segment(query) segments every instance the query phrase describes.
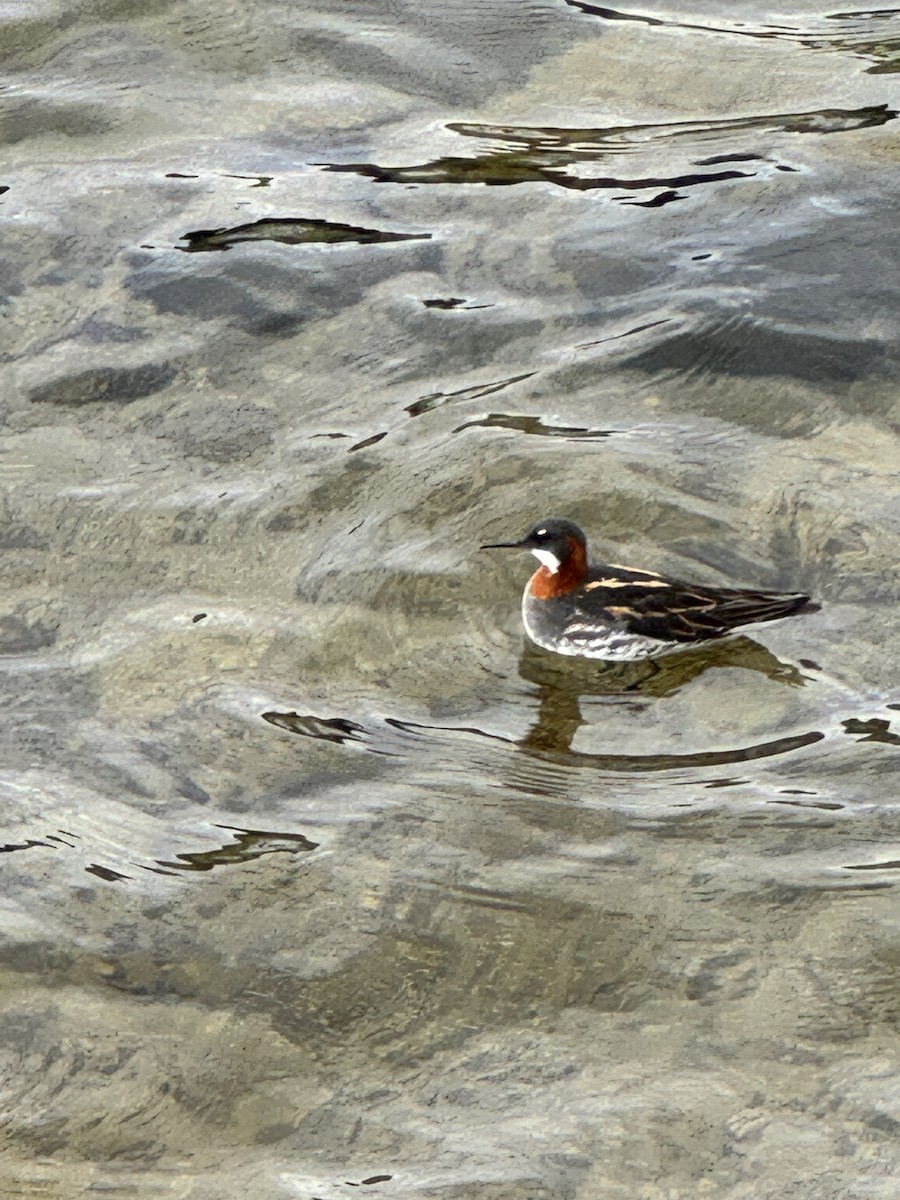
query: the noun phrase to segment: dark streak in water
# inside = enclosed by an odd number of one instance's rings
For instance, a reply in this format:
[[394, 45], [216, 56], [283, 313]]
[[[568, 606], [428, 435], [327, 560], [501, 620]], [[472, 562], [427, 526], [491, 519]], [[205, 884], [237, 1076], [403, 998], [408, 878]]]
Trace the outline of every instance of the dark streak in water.
[[245, 180], [252, 180], [251, 187], [268, 187], [274, 177], [266, 175], [253, 175], [249, 176], [230, 174], [226, 174], [224, 178], [229, 178]]
[[500, 151], [478, 158], [447, 157], [415, 167], [384, 168], [369, 163], [325, 165], [328, 170], [354, 173], [371, 178], [380, 183], [408, 182], [413, 179], [418, 183], [441, 184], [484, 184], [490, 186], [512, 186], [529, 182], [546, 182], [574, 191], [668, 189], [753, 177], [753, 173], [732, 170], [701, 174], [691, 173], [667, 177], [625, 178], [610, 176], [581, 177], [565, 173], [563, 162], [544, 165], [526, 155], [513, 155], [507, 151]]
[[652, 199], [644, 201], [624, 199], [619, 202], [626, 206], [639, 206], [647, 208], [655, 208], [662, 207], [672, 202], [684, 200], [688, 198], [670, 189], [659, 194]]
[[[584, 349], [629, 337], [671, 322], [671, 318], [663, 318], [650, 322], [644, 323], [624, 332], [577, 345], [576, 349]], [[696, 256], [699, 257], [711, 257], [708, 255]]]
[[858, 735], [858, 741], [871, 741], [894, 745], [900, 745], [900, 735], [890, 732], [890, 722], [881, 718], [872, 718], [865, 720], [851, 718], [841, 722], [846, 733], [852, 735]]
[[598, 149], [610, 153], [636, 152], [644, 149], [648, 141], [679, 139], [695, 140], [702, 137], [743, 132], [822, 134], [845, 132], [883, 125], [897, 117], [897, 112], [883, 104], [851, 109], [827, 109], [753, 116], [602, 127], [530, 127], [468, 123], [450, 123], [447, 128], [466, 136], [502, 140], [535, 150], [569, 149], [578, 157], [592, 158]]
[[383, 431], [365, 438], [348, 448], [348, 453], [350, 453], [373, 446], [382, 440], [387, 436], [387, 431]]
[[262, 719], [272, 725], [292, 733], [340, 744], [349, 741], [359, 742], [363, 740], [359, 735], [366, 732], [363, 726], [344, 718], [322, 718], [309, 714], [299, 714], [295, 712], [285, 712], [269, 711], [262, 714]]
[[422, 302], [425, 308], [448, 310], [460, 309], [464, 311], [472, 311], [490, 308], [494, 307], [494, 304], [467, 304], [464, 298], [450, 297], [452, 298], [439, 298], [427, 299]]
[[[819, 27], [802, 29], [798, 26], [770, 24], [753, 27], [740, 22], [725, 24], [707, 24], [653, 16], [646, 13], [618, 10], [594, 4], [584, 0], [565, 0], [569, 6], [606, 21], [639, 23], [651, 28], [688, 30], [694, 32], [764, 40], [789, 42], [811, 50], [844, 53], [873, 61], [867, 73], [878, 74], [900, 72], [900, 36], [885, 36], [881, 29], [868, 27], [877, 22], [897, 18], [899, 9], [848, 11], [821, 15]], [[836, 29], [823, 22], [839, 22], [845, 27]]]
[[109, 882], [117, 882], [130, 879], [131, 877], [99, 864], [92, 864], [85, 869], [87, 873], [93, 874], [103, 880]]
[[[746, 762], [792, 752], [822, 741], [826, 735], [818, 730], [782, 738], [748, 747], [719, 751], [704, 751], [682, 754], [610, 755], [578, 752], [569, 750], [559, 752], [522, 746], [523, 752], [536, 758], [566, 766], [585, 767], [620, 773], [658, 772], [691, 767], [701, 767]], [[452, 727], [434, 726], [388, 718], [386, 723], [395, 728], [411, 733], [430, 732], [471, 734], [479, 737], [512, 745], [520, 745], [511, 739], [472, 727]]]
[[485, 384], [476, 385], [449, 393], [441, 392], [426, 394], [404, 409], [410, 416], [415, 417], [434, 410], [453, 400], [479, 399], [497, 392], [515, 383], [526, 380], [537, 373], [532, 371]]
[[639, 23], [652, 27], [667, 27], [717, 33], [731, 33], [769, 39], [778, 38], [790, 33], [789, 27], [763, 27], [757, 30], [751, 30], [741, 25], [727, 26], [715, 26], [665, 19], [642, 13], [635, 13], [604, 7], [590, 3], [586, 0], [566, 0], [567, 4], [588, 14], [612, 22], [630, 22]]
[[[464, 136], [502, 142], [535, 153], [567, 151], [572, 160], [584, 159], [591, 161], [602, 155], [643, 152], [652, 143], [679, 141], [694, 142], [745, 133], [830, 134], [882, 126], [897, 117], [897, 112], [882, 104], [852, 109], [827, 109], [753, 116], [600, 127], [537, 127], [467, 123], [450, 123], [448, 128]], [[722, 161], [743, 161], [739, 156], [730, 154]], [[754, 154], [750, 160], [765, 161], [763, 156]]]
[[403, 732], [418, 734], [423, 731], [430, 732], [445, 732], [470, 734], [478, 737], [511, 745], [516, 744], [513, 740], [502, 735], [489, 733], [476, 727], [455, 727], [435, 726], [390, 717], [384, 719], [387, 725]]
[[385, 757], [394, 757], [393, 752], [376, 748], [367, 742], [371, 732], [361, 725], [344, 718], [320, 718], [310, 714], [305, 715], [294, 712], [281, 713], [272, 711], [261, 714], [263, 719], [268, 723], [289, 733], [337, 744], [351, 743], [360, 745], [369, 753]]
[[857, 871], [893, 870], [900, 869], [900, 860], [889, 860], [883, 862], [864, 864], [853, 864], [845, 865], [843, 869]]
[[[734, 169], [659, 173], [658, 166], [635, 178], [613, 175], [589, 176], [571, 169], [581, 163], [600, 162], [612, 156], [641, 154], [652, 155], [658, 146], [684, 142], [687, 148], [712, 139], [725, 143], [754, 134], [828, 134], [884, 125], [898, 114], [883, 104], [855, 109], [825, 109], [804, 112], [696, 121], [598, 127], [536, 127], [458, 122], [446, 126], [455, 133], [491, 143], [485, 150], [472, 156], [450, 155], [416, 165], [391, 167], [372, 163], [318, 163], [328, 171], [355, 173], [382, 183], [413, 184], [481, 184], [489, 186], [510, 186], [539, 181], [575, 191], [612, 190], [629, 192], [655, 189], [666, 196], [646, 203], [651, 207], [674, 200], [678, 189], [726, 181], [755, 178], [755, 172]], [[727, 145], [721, 152], [699, 160], [695, 165], [706, 166], [730, 162], [766, 163], [772, 159], [742, 146], [733, 151]], [[642, 203], [629, 197], [620, 202]]]
[[[711, 751], [682, 754], [636, 755], [605, 755], [568, 751], [558, 756], [560, 761], [579, 767], [593, 767], [604, 770], [620, 772], [664, 771], [687, 767], [702, 767], [752, 761], [777, 755], [786, 754], [814, 744], [824, 739], [825, 734], [816, 730], [804, 734], [787, 737], [735, 750]], [[554, 754], [536, 750], [528, 752], [544, 757], [558, 757]]]
[[782, 800], [775, 800], [770, 802], [772, 803], [804, 809], [813, 809], [829, 811], [835, 811], [842, 810], [845, 806], [839, 803], [823, 801], [822, 802], [810, 801]]
[[176, 861], [157, 860], [158, 866], [179, 871], [208, 871], [218, 866], [245, 863], [271, 853], [296, 853], [313, 851], [319, 845], [301, 834], [255, 830], [244, 830], [227, 826], [216, 827], [232, 831], [236, 836], [235, 842], [212, 850], [177, 854]]
[[597, 440], [611, 436], [615, 431], [596, 430], [585, 427], [573, 427], [548, 425], [538, 416], [492, 413], [486, 417], [466, 422], [453, 430], [455, 434], [474, 427], [509, 429], [526, 434], [562, 438], [569, 440]]
[[695, 160], [695, 166], [703, 166], [718, 165], [725, 162], [736, 162], [765, 161], [762, 156], [752, 153], [735, 154], [727, 154], [715, 155], [708, 158]]
[[238, 226], [192, 231], [180, 236], [190, 245], [175, 247], [187, 253], [228, 250], [232, 245], [248, 241], [273, 241], [289, 245], [315, 243], [353, 243], [368, 244], [431, 239], [431, 233], [400, 233], [364, 228], [320, 219], [287, 217], [283, 218], [265, 218]]

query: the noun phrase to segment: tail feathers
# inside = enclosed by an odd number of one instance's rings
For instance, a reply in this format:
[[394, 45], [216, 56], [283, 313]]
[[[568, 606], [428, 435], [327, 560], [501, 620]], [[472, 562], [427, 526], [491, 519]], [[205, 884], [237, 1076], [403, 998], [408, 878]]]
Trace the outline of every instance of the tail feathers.
[[813, 601], [808, 597], [797, 596], [797, 600], [803, 601], [792, 612], [808, 614], [820, 612], [822, 606], [817, 602]]
[[812, 613], [820, 610], [820, 605], [812, 601], [808, 595], [802, 594], [775, 595], [764, 593], [743, 592], [728, 599], [717, 608], [716, 615], [732, 626], [770, 621], [798, 613]]

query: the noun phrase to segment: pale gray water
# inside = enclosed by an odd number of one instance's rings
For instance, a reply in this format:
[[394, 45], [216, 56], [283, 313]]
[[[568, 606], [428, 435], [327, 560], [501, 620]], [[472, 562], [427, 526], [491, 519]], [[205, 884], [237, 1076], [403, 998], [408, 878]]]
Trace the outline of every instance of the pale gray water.
[[[2, 8], [2, 267], [3, 702], [2, 1195], [40, 1200], [95, 1196], [211, 1200], [705, 1200], [894, 1200], [898, 1168], [900, 947], [896, 573], [900, 550], [898, 422], [900, 12], [700, 4], [691, 9], [498, 0], [182, 4], [30, 0]], [[552, 513], [580, 520], [599, 556], [715, 582], [811, 591], [823, 610], [672, 661], [657, 675], [558, 659], [523, 645], [518, 602], [529, 565], [476, 552]]]

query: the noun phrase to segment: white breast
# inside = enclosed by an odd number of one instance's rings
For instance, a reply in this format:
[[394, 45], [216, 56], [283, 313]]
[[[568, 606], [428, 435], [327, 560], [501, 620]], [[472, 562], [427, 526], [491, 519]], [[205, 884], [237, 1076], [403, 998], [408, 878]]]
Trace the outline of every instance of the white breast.
[[522, 605], [523, 624], [530, 639], [543, 648], [560, 654], [612, 661], [637, 661], [675, 649], [681, 644], [627, 632], [620, 627], [585, 623], [570, 619], [562, 624], [559, 630], [553, 629], [553, 610], [550, 606], [544, 607], [545, 602], [533, 601], [529, 603], [529, 592], [526, 588]]

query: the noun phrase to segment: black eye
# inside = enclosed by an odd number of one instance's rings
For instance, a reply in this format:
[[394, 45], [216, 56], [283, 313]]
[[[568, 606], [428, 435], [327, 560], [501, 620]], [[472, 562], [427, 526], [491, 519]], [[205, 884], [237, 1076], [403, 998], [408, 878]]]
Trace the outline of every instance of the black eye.
[[532, 536], [532, 540], [539, 542], [545, 542], [550, 539], [550, 534], [548, 530], [544, 528], [534, 529]]

